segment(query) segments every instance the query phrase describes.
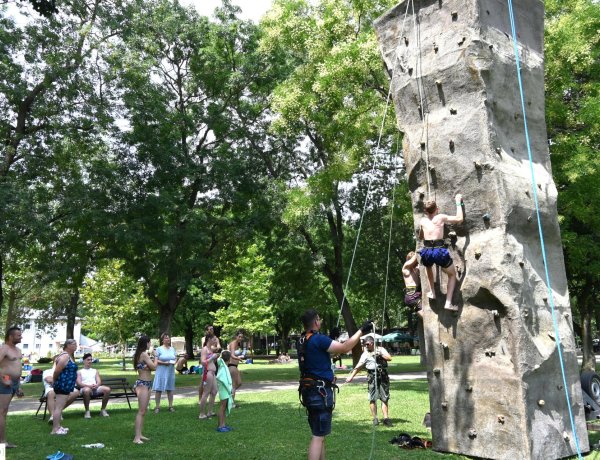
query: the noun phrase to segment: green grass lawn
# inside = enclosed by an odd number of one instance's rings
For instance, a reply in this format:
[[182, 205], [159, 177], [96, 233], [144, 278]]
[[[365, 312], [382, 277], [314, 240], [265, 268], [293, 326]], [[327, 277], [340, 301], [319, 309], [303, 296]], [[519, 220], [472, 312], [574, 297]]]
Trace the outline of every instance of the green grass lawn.
[[[49, 424], [33, 417], [33, 412], [12, 414], [8, 416], [7, 431], [8, 439], [20, 446], [9, 452], [8, 459], [31, 459], [42, 458], [59, 450], [69, 453], [80, 459], [135, 459], [196, 458], [219, 459], [305, 459], [310, 433], [304, 412], [298, 401], [298, 393], [294, 390], [239, 394], [238, 401], [242, 408], [234, 410], [227, 422], [235, 431], [228, 433], [216, 433], [216, 419], [198, 420], [197, 398], [175, 400], [176, 413], [147, 413], [144, 434], [152, 440], [141, 446], [132, 444], [135, 410], [129, 410], [126, 404], [109, 404], [111, 417], [107, 418], [98, 417], [96, 407], [92, 419], [84, 420], [81, 408], [67, 409], [63, 426], [70, 427], [70, 434], [62, 437], [51, 436]], [[334, 417], [332, 434], [327, 438], [327, 456], [331, 459], [369, 458], [373, 446], [373, 459], [429, 459], [433, 458], [458, 459], [465, 457], [420, 450], [406, 451], [388, 443], [400, 430], [429, 439], [429, 432], [420, 424], [424, 414], [428, 409], [427, 385], [425, 381], [392, 382], [392, 399], [390, 403], [390, 414], [395, 423], [394, 427], [372, 427], [366, 396], [366, 385], [360, 384], [344, 386], [339, 394]], [[105, 449], [85, 449], [81, 444], [104, 443]]]

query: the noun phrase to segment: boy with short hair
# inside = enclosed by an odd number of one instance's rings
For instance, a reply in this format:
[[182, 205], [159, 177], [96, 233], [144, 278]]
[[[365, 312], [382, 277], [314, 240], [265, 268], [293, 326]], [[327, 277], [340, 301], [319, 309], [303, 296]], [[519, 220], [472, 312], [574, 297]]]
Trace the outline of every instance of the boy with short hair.
[[232, 380], [228, 365], [231, 359], [231, 354], [228, 350], [224, 350], [221, 354], [217, 361], [218, 370], [216, 376], [218, 392], [221, 401], [218, 412], [218, 423], [217, 432], [228, 432], [233, 429], [225, 424], [225, 418], [230, 412], [233, 406], [233, 397], [232, 393], [233, 389]]

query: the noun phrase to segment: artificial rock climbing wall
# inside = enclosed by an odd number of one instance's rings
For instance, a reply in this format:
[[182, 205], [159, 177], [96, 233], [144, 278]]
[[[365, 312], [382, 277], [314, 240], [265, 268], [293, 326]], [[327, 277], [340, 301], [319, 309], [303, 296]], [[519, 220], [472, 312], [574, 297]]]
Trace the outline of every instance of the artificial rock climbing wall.
[[[438, 273], [437, 301], [424, 300], [424, 318], [433, 439], [436, 450], [496, 459], [559, 459], [576, 453], [562, 378], [538, 232], [507, 2], [498, 0], [414, 0], [402, 2], [378, 19], [375, 25], [383, 57], [392, 78], [392, 92], [399, 127], [404, 133], [404, 154], [416, 225], [423, 214], [423, 202], [430, 197], [436, 200], [443, 213], [455, 214], [454, 195], [460, 191], [464, 197], [465, 221], [446, 233], [459, 279], [453, 300], [460, 308], [457, 314], [443, 310], [446, 276]], [[571, 404], [580, 447], [583, 452], [589, 451], [556, 207], [557, 192], [552, 179], [544, 110], [543, 35], [544, 9], [541, 0], [516, 0], [514, 6], [529, 131], [548, 262]], [[428, 284], [422, 271], [423, 287]]]

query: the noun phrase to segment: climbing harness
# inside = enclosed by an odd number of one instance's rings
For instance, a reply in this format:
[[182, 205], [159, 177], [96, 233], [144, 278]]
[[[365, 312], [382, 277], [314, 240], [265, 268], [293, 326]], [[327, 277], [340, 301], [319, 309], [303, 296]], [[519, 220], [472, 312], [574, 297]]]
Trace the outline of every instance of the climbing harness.
[[525, 136], [529, 161], [534, 201], [535, 205], [539, 236], [548, 293], [548, 298], [551, 308], [551, 312], [562, 377], [563, 384], [572, 432], [579, 460], [583, 458], [581, 452], [578, 435], [577, 435], [565, 372], [564, 361], [562, 354], [560, 333], [556, 316], [554, 300], [551, 284], [545, 247], [543, 230], [536, 187], [536, 181], [533, 163], [533, 158], [528, 128], [524, 90], [521, 73], [517, 36], [512, 0], [508, 0], [509, 15], [516, 66], [516, 70], [519, 88]]
[[[300, 403], [305, 407], [308, 414], [310, 407], [310, 403], [308, 399], [308, 393], [315, 389], [321, 397], [323, 405], [328, 411], [333, 411], [335, 407], [336, 395], [336, 389], [339, 394], [339, 388], [335, 383], [311, 374], [307, 372], [307, 358], [306, 347], [311, 337], [319, 333], [311, 330], [301, 336], [297, 343], [298, 356], [298, 360], [300, 371], [300, 377], [298, 390]], [[327, 389], [331, 389], [332, 393], [332, 401], [330, 405], [327, 396]]]

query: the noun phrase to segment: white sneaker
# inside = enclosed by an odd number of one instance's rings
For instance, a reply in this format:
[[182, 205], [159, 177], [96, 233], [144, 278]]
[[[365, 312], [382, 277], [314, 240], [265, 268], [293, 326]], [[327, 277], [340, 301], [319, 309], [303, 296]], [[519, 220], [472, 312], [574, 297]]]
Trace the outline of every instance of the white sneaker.
[[91, 417], [90, 411], [86, 411], [84, 415], [84, 418], [88, 419], [92, 418]]
[[105, 410], [101, 410], [101, 415], [104, 417], [109, 417], [109, 415], [107, 411]]

